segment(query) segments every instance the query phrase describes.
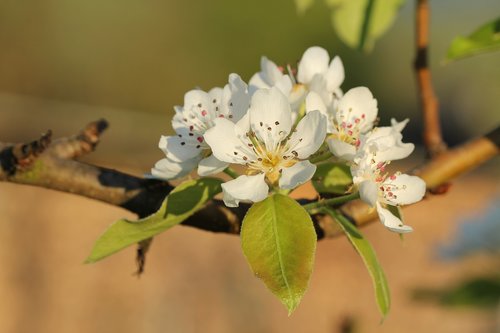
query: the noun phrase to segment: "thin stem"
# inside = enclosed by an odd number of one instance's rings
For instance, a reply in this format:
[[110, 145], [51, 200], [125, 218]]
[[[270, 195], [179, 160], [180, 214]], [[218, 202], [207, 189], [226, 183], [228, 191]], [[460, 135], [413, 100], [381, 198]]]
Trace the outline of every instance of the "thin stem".
[[287, 195], [294, 190], [290, 189], [281, 189], [278, 187], [277, 186], [274, 190], [276, 194], [277, 193], [284, 195]]
[[240, 176], [236, 171], [229, 167], [228, 167], [222, 171], [229, 176], [234, 179], [238, 178]]
[[439, 104], [433, 88], [431, 74], [428, 62], [429, 28], [430, 12], [428, 0], [416, 0], [416, 56], [414, 64], [418, 85], [418, 95], [420, 102], [424, 128], [423, 135], [424, 144], [430, 157], [436, 156], [446, 150], [446, 145], [442, 138], [440, 122], [439, 108]]
[[318, 213], [317, 212], [319, 209], [327, 206], [340, 205], [350, 201], [358, 199], [360, 197], [359, 192], [355, 192], [350, 194], [338, 197], [328, 199], [318, 200], [320, 201], [310, 203], [303, 206], [310, 214]]
[[316, 164], [327, 160], [334, 156], [333, 155], [329, 150], [330, 149], [326, 149], [326, 150], [318, 152], [318, 154], [311, 157], [310, 160], [311, 163]]

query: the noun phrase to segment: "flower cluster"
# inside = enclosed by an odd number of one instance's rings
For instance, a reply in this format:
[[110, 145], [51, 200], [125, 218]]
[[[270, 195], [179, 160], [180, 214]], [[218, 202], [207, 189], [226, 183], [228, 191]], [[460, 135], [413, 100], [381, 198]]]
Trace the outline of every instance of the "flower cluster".
[[238, 164], [242, 166], [243, 173], [222, 185], [224, 203], [230, 207], [238, 206], [240, 201], [258, 202], [264, 200], [270, 191], [291, 190], [312, 178], [317, 166], [309, 160], [320, 150], [330, 152], [333, 158], [345, 162], [350, 166], [353, 179], [353, 190], [359, 190], [361, 199], [377, 210], [381, 221], [388, 229], [400, 233], [408, 232], [412, 229], [391, 213], [391, 207], [420, 201], [425, 193], [425, 184], [420, 178], [399, 173], [388, 174], [385, 169], [391, 161], [407, 157], [414, 149], [413, 143], [402, 143], [402, 131], [409, 120], [397, 123], [394, 119], [389, 127], [376, 127], [378, 112], [377, 101], [367, 87], [355, 87], [344, 94], [340, 87], [345, 77], [343, 64], [338, 56], [331, 60], [326, 50], [320, 47], [312, 47], [306, 50], [298, 64], [296, 72], [288, 66], [286, 71], [264, 56], [261, 60], [261, 70], [252, 77], [247, 85], [237, 74], [231, 74], [225, 88], [214, 88], [208, 92], [193, 90], [185, 94], [183, 107], [175, 107], [175, 115], [171, 123], [177, 135], [161, 137], [159, 146], [167, 156], [156, 163], [151, 172], [154, 177], [168, 180], [183, 177], [196, 168], [199, 176], [207, 176], [223, 171], [231, 164]]

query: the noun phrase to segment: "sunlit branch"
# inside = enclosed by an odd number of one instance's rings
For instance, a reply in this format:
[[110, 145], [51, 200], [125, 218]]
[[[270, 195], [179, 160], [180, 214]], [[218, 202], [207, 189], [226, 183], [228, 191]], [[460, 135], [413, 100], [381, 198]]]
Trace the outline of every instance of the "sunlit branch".
[[418, 87], [418, 96], [419, 96], [424, 128], [423, 134], [423, 138], [428, 154], [432, 157], [437, 156], [446, 149], [446, 145], [442, 138], [440, 122], [439, 105], [438, 100], [434, 92], [428, 60], [430, 9], [428, 0], [416, 0], [416, 53], [414, 65]]

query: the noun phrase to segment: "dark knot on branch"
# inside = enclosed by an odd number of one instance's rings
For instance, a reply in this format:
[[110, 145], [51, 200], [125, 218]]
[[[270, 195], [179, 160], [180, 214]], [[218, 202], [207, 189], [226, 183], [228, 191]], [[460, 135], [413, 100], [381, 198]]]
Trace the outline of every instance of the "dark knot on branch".
[[50, 130], [40, 136], [40, 138], [31, 142], [22, 144], [16, 144], [8, 146], [0, 151], [0, 178], [13, 176], [20, 169], [25, 169], [32, 165], [39, 155], [43, 153], [51, 143], [52, 135], [52, 131]]

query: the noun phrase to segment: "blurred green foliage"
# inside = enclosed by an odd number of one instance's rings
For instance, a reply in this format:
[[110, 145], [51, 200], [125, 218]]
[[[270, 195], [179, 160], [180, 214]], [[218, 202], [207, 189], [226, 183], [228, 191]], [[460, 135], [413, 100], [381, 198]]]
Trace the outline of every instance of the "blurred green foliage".
[[406, 0], [327, 0], [328, 5], [332, 8], [331, 19], [332, 25], [340, 39], [350, 47], [367, 52], [372, 50], [377, 39], [382, 37], [396, 19], [399, 11]]
[[462, 306], [490, 309], [496, 309], [500, 301], [500, 276], [495, 275], [493, 276], [476, 277], [461, 282], [454, 286], [440, 289], [434, 289], [420, 288], [413, 291], [413, 299], [419, 301], [429, 301], [436, 302], [443, 306], [464, 307]]
[[466, 37], [459, 36], [454, 39], [448, 50], [446, 60], [454, 60], [494, 51], [500, 50], [500, 17], [483, 25], [474, 31], [473, 33]]

